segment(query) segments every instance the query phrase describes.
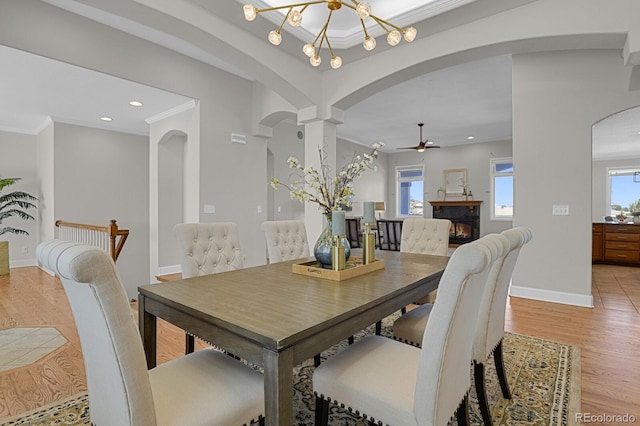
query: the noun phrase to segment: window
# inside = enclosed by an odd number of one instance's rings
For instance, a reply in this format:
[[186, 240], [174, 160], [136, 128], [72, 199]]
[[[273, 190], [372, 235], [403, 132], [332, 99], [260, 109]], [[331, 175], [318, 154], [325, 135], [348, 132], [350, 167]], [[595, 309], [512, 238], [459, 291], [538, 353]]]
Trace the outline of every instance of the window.
[[634, 212], [640, 211], [640, 167], [634, 167], [632, 168], [615, 168], [608, 169], [609, 184], [608, 215], [614, 216], [619, 215], [629, 216]]
[[406, 166], [396, 168], [397, 182], [397, 216], [401, 217], [418, 216], [422, 217], [424, 209], [423, 202], [423, 166]]
[[512, 158], [496, 158], [491, 160], [491, 182], [492, 186], [491, 195], [491, 220], [512, 220], [513, 216], [513, 165]]

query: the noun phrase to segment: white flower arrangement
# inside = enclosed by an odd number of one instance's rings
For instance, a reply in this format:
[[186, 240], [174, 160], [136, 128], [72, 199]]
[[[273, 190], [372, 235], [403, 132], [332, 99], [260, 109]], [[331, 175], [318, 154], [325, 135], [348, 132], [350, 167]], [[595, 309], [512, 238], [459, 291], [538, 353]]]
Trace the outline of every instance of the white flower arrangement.
[[296, 199], [303, 203], [308, 202], [317, 203], [325, 215], [330, 215], [333, 210], [338, 210], [343, 206], [351, 206], [350, 196], [354, 195], [353, 188], [353, 182], [367, 170], [375, 168], [374, 163], [378, 155], [378, 150], [385, 145], [382, 141], [372, 145], [371, 154], [355, 155], [353, 161], [343, 167], [334, 177], [330, 177], [330, 170], [327, 163], [325, 150], [319, 148], [320, 166], [320, 171], [311, 166], [303, 167], [297, 158], [289, 157], [287, 161], [290, 168], [295, 170], [294, 177], [289, 184], [283, 183], [273, 176], [270, 181], [270, 185], [276, 190], [281, 185], [288, 189], [292, 199]]

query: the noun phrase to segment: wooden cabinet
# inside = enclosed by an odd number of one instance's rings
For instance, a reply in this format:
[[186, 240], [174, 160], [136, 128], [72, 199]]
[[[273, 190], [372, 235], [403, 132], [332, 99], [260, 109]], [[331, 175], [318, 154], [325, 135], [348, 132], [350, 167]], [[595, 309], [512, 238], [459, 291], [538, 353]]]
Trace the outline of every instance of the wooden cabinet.
[[640, 226], [629, 224], [603, 224], [603, 233], [604, 239], [603, 258], [606, 263], [619, 263], [640, 265]]
[[604, 240], [603, 231], [604, 231], [602, 223], [592, 223], [592, 262], [596, 263], [604, 261]]

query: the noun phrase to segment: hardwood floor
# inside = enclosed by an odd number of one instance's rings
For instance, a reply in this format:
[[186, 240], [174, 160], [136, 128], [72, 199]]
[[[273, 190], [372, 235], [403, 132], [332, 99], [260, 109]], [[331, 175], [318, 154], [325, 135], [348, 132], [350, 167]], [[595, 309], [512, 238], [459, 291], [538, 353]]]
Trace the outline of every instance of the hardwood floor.
[[[571, 344], [582, 348], [582, 412], [594, 414], [631, 414], [640, 422], [640, 322], [640, 268], [593, 265], [593, 290], [595, 308], [591, 309], [515, 298], [511, 298], [507, 307], [506, 327], [508, 331]], [[19, 327], [55, 327], [68, 339], [68, 343], [34, 364], [0, 372], [0, 420], [62, 399], [87, 389], [80, 346], [70, 309], [59, 281], [34, 267], [12, 269], [10, 275], [0, 277], [0, 329]], [[184, 332], [160, 321], [158, 335], [158, 362], [162, 363], [181, 355], [184, 349]], [[137, 309], [134, 302], [131, 310]]]

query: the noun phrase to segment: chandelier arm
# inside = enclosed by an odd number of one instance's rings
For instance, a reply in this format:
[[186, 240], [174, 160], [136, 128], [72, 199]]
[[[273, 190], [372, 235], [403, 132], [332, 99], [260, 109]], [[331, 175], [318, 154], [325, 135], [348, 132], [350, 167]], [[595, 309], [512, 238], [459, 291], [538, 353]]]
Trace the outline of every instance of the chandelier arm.
[[301, 6], [305, 6], [305, 7], [310, 5], [324, 3], [328, 3], [328, 0], [316, 0], [318, 1], [313, 1], [297, 3], [285, 5], [271, 7], [263, 9], [261, 9], [255, 8], [257, 13], [267, 12], [270, 11], [282, 9], [296, 7]]
[[375, 20], [378, 25], [386, 31], [389, 32], [389, 30], [382, 24], [385, 24], [401, 32], [407, 31], [406, 30], [406, 29], [395, 25], [374, 15], [370, 15], [368, 16]]
[[276, 31], [279, 33], [286, 22], [290, 14], [293, 7], [285, 14], [283, 21], [278, 27]]
[[328, 37], [326, 37], [326, 33], [325, 32], [325, 37], [330, 53], [331, 57], [333, 58], [335, 55], [331, 45], [329, 41]]
[[330, 10], [328, 16], [327, 20], [320, 33], [323, 35], [322, 36], [318, 49], [319, 53], [323, 42], [323, 40], [327, 40], [327, 44], [329, 43], [328, 38], [326, 34], [327, 29], [332, 16], [333, 10]]
[[360, 19], [360, 20], [365, 37], [365, 40], [368, 36], [369, 38], [369, 34], [368, 33], [363, 19]]

